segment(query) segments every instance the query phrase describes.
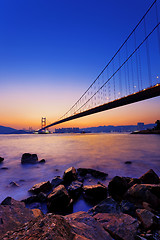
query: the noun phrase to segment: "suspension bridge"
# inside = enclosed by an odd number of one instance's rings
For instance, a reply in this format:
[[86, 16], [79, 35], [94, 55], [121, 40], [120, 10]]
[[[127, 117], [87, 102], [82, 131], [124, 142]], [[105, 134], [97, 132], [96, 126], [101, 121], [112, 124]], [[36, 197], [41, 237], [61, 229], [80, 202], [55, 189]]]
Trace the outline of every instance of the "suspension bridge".
[[155, 0], [141, 19], [123, 43], [108, 63], [93, 82], [77, 101], [73, 105], [61, 118], [54, 122], [41, 128], [39, 131], [42, 131], [49, 127], [75, 119], [100, 112], [115, 108], [140, 101], [158, 96], [160, 96], [160, 0]]

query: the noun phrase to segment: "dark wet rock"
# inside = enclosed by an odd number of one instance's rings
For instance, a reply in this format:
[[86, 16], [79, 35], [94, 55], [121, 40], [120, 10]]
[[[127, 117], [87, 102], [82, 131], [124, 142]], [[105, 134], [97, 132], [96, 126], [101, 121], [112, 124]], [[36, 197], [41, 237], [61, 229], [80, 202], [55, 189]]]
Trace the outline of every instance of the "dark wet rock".
[[160, 182], [158, 175], [151, 169], [139, 178], [140, 179], [142, 183], [147, 184], [159, 184]]
[[63, 183], [63, 179], [59, 176], [57, 176], [53, 178], [51, 182], [52, 187], [54, 188]]
[[6, 167], [1, 167], [0, 170], [8, 170], [10, 168]]
[[45, 193], [41, 192], [37, 195], [39, 202], [45, 202], [47, 198], [47, 195]]
[[136, 184], [129, 188], [124, 197], [126, 199], [136, 204], [139, 203], [145, 202], [149, 203], [152, 207], [152, 208], [157, 209], [160, 205], [160, 200], [156, 195], [151, 192], [147, 186], [149, 184]]
[[14, 187], [19, 187], [19, 185], [15, 182], [13, 181], [9, 183], [9, 186]]
[[122, 200], [123, 196], [128, 189], [129, 187], [129, 185], [126, 178], [117, 176], [115, 177], [109, 182], [108, 187], [109, 194], [116, 200]]
[[65, 218], [70, 224], [72, 228], [74, 233], [76, 234], [76, 238], [74, 239], [85, 240], [91, 239], [96, 240], [112, 240], [112, 238], [109, 234], [109, 233], [105, 231], [101, 224], [95, 220], [95, 219], [85, 212], [79, 212], [75, 213], [65, 216]]
[[130, 161], [125, 161], [125, 164], [129, 164], [128, 165], [133, 163]]
[[34, 164], [38, 163], [38, 159], [37, 154], [24, 153], [22, 156], [21, 160], [21, 164]]
[[92, 208], [88, 210], [88, 213], [92, 215], [96, 215], [98, 213], [120, 213], [121, 211], [120, 205], [113, 199], [110, 197], [107, 198]]
[[4, 158], [0, 157], [0, 163], [4, 161]]
[[6, 197], [1, 203], [1, 205], [11, 205], [17, 203], [15, 202], [19, 202], [10, 197]]
[[24, 179], [20, 179], [19, 182], [25, 182], [25, 180]]
[[33, 195], [29, 197], [20, 201], [24, 202], [26, 204], [30, 204], [34, 202], [37, 202], [38, 200], [38, 196], [37, 195]]
[[69, 207], [71, 203], [71, 199], [64, 185], [60, 185], [58, 186], [48, 195], [47, 200], [47, 206], [49, 211], [51, 212], [55, 212], [55, 213], [59, 212], [63, 212]]
[[125, 240], [135, 240], [135, 236], [137, 235], [137, 230], [139, 225], [137, 220], [134, 218], [126, 214], [122, 213], [117, 214], [109, 213], [99, 213], [95, 215], [94, 218], [101, 223], [105, 230], [110, 233], [111, 236], [115, 239], [120, 240], [118, 239]]
[[147, 210], [153, 213], [157, 213], [156, 212], [149, 203], [145, 202], [142, 202], [142, 207]]
[[133, 216], [131, 217], [136, 217], [136, 208], [134, 204], [128, 201], [124, 200], [123, 199], [120, 205], [121, 207], [121, 211], [126, 214]]
[[41, 192], [49, 192], [52, 188], [52, 186], [50, 182], [48, 181], [44, 182], [42, 182], [34, 185], [30, 190], [29, 188], [29, 191], [35, 194], [37, 194]]
[[82, 191], [82, 189], [83, 183], [78, 181], [73, 181], [71, 185], [68, 187], [68, 191], [71, 197], [73, 198], [77, 198], [80, 194]]
[[83, 186], [83, 195], [85, 199], [93, 201], [100, 201], [104, 200], [107, 196], [107, 187], [101, 185], [101, 184], [98, 184], [94, 185], [89, 185]]
[[150, 191], [150, 192], [154, 194], [160, 199], [160, 184], [141, 184], [141, 186], [145, 188]]
[[77, 176], [76, 169], [73, 167], [68, 168], [66, 171], [65, 171], [63, 175], [63, 179], [65, 183], [69, 183], [75, 180], [76, 180]]
[[88, 174], [91, 174], [94, 178], [98, 178], [104, 180], [105, 180], [108, 175], [109, 174], [100, 171], [88, 168], [78, 168], [77, 171], [78, 175], [82, 177], [84, 177]]
[[42, 164], [46, 162], [46, 160], [44, 159], [41, 160], [37, 163], [41, 163]]
[[[26, 208], [24, 203], [15, 200], [10, 197], [6, 197], [8, 198], [4, 199], [0, 206], [0, 216], [2, 225], [1, 223], [0, 226], [0, 236], [6, 232], [10, 230], [14, 230], [19, 226], [33, 219], [34, 217], [32, 210]], [[5, 238], [0, 238], [3, 239]]]
[[26, 240], [30, 239], [39, 240], [49, 240], [53, 239], [58, 240], [67, 240], [78, 239], [72, 231], [72, 229], [70, 225], [64, 218], [64, 217], [56, 215], [50, 213], [43, 216], [44, 217], [39, 216], [39, 217], [25, 224], [16, 231], [14, 232], [7, 232], [4, 236], [3, 234], [2, 239], [8, 240], [13, 239], [21, 240], [22, 239]]
[[145, 209], [137, 209], [136, 212], [137, 215], [139, 220], [140, 220], [140, 221], [142, 225], [145, 229], [151, 229], [153, 227], [154, 223], [154, 221], [155, 215], [149, 211]]
[[135, 184], [141, 184], [141, 180], [137, 178], [133, 178], [129, 181], [128, 185], [129, 183], [129, 188], [133, 186]]

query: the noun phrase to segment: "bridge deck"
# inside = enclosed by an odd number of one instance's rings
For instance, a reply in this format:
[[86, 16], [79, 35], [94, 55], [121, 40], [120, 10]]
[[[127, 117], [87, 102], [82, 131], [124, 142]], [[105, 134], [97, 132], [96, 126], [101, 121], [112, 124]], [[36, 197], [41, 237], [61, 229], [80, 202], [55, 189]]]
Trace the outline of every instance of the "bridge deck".
[[75, 119], [89, 115], [100, 112], [108, 110], [122, 106], [133, 103], [151, 98], [158, 96], [160, 96], [160, 84], [158, 84], [154, 86], [143, 90], [127, 96], [117, 99], [113, 101], [96, 107], [82, 112], [55, 122], [39, 130], [40, 131], [55, 125], [69, 121]]

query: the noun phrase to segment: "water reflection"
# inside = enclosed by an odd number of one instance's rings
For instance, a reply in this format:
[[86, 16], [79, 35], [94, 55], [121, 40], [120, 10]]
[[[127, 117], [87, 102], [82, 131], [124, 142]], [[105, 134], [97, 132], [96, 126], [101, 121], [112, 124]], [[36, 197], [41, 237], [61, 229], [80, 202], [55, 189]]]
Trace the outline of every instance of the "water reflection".
[[[119, 134], [63, 134], [61, 135], [0, 135], [0, 156], [5, 158], [4, 163], [0, 165], [0, 168], [5, 167], [9, 169], [1, 169], [0, 172], [1, 176], [0, 185], [0, 202], [8, 195], [13, 197], [18, 200], [22, 199], [28, 195], [28, 189], [34, 184], [43, 181], [50, 180], [57, 175], [62, 176], [65, 169], [73, 165], [75, 168], [82, 167], [94, 168], [105, 172], [109, 174], [106, 183], [113, 177], [116, 175], [138, 177], [151, 168], [160, 176], [160, 150], [159, 146], [160, 136], [156, 135], [141, 135]], [[42, 158], [46, 159], [46, 163], [42, 165], [32, 165], [24, 166], [20, 164], [21, 157], [24, 152], [37, 153], [40, 161]], [[21, 186], [16, 188], [8, 187], [11, 180], [16, 182]], [[132, 161], [131, 165], [124, 164], [125, 161]]]

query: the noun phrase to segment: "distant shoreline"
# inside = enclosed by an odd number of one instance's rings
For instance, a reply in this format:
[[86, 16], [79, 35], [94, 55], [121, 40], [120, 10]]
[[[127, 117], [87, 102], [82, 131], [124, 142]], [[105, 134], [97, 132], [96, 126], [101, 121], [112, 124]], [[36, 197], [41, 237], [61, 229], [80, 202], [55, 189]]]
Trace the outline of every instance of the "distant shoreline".
[[135, 131], [130, 134], [160, 134], [160, 130], [150, 129], [147, 130]]

